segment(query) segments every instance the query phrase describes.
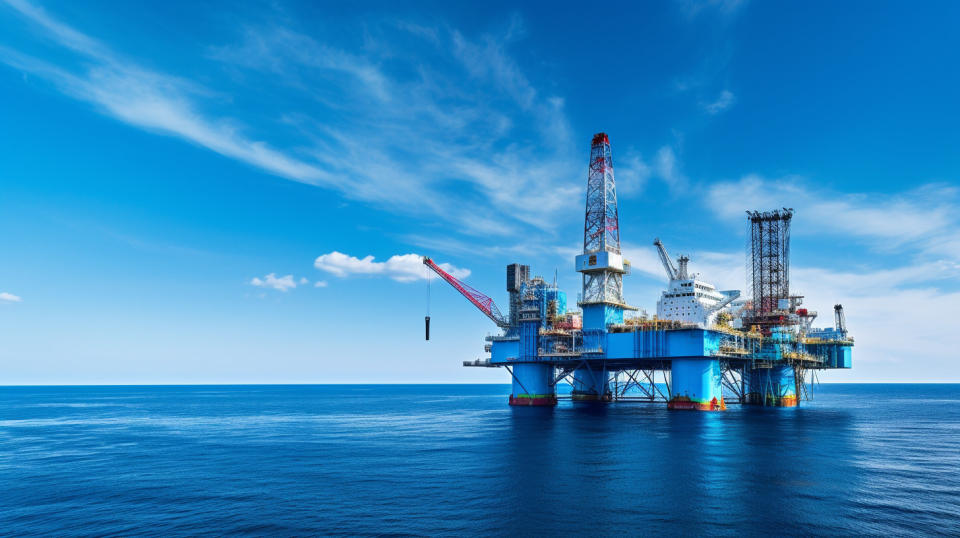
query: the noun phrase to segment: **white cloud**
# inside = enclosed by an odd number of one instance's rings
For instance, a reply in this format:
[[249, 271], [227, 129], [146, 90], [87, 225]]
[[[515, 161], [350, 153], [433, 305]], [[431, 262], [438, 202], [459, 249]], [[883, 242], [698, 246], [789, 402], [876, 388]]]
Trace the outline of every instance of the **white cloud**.
[[[614, 158], [615, 175], [618, 195], [628, 198], [641, 194], [651, 179], [660, 181], [675, 193], [681, 191], [687, 187], [689, 180], [681, 171], [677, 156], [673, 147], [665, 145], [659, 148], [651, 161], [646, 160], [634, 150], [629, 148], [625, 151], [623, 156]], [[574, 195], [582, 194], [578, 190]]]
[[105, 48], [101, 43], [48, 16], [43, 9], [25, 0], [4, 0], [8, 5], [33, 21], [51, 34], [64, 46], [77, 51], [88, 52], [95, 54], [105, 54]]
[[315, 282], [314, 287], [320, 288], [324, 288], [328, 286], [328, 282], [324, 280], [320, 280]]
[[[386, 276], [401, 283], [430, 278], [434, 274], [422, 262], [423, 257], [416, 254], [393, 255], [384, 262], [377, 262], [371, 254], [362, 259], [335, 251], [317, 257], [314, 264], [316, 268], [340, 277], [359, 275], [373, 275]], [[438, 264], [442, 269], [458, 279], [464, 279], [470, 275], [470, 270], [455, 267], [447, 263]]]
[[652, 244], [644, 245], [624, 242], [621, 246], [621, 250], [625, 259], [631, 263], [631, 270], [633, 274], [640, 273], [653, 278], [665, 281], [667, 280], [666, 274], [661, 262]]
[[617, 194], [626, 197], [634, 196], [640, 194], [643, 190], [652, 173], [651, 167], [645, 162], [639, 154], [629, 152], [623, 157], [615, 160], [615, 177]]
[[0, 292], [0, 303], [14, 303], [22, 301], [21, 297], [7, 292]]
[[[856, 340], [854, 351], [854, 370], [843, 376], [849, 380], [893, 381], [906, 382], [913, 381], [958, 380], [952, 369], [956, 358], [954, 341], [956, 305], [960, 302], [960, 293], [943, 291], [930, 287], [916, 288], [914, 279], [930, 273], [925, 263], [888, 270], [867, 271], [852, 273], [819, 268], [799, 267], [792, 269], [792, 287], [805, 295], [804, 306], [818, 311], [820, 316], [816, 325], [833, 326], [833, 304], [843, 304], [849, 329]], [[837, 374], [826, 374], [826, 379]]]
[[[248, 26], [243, 31], [243, 41], [240, 45], [211, 47], [209, 57], [216, 60], [252, 69], [267, 71], [298, 84], [303, 82], [296, 73], [287, 69], [289, 61], [316, 69], [351, 76], [370, 94], [382, 100], [389, 100], [388, 81], [376, 66], [360, 56], [320, 44], [309, 37], [279, 26], [272, 26], [258, 31]], [[280, 57], [275, 53], [278, 48], [284, 51], [285, 57]]]
[[716, 100], [702, 105], [703, 109], [710, 115], [715, 115], [731, 107], [736, 101], [734, 94], [728, 90], [723, 90]]
[[954, 262], [960, 262], [960, 197], [956, 188], [937, 184], [930, 184], [907, 192], [889, 195], [836, 193], [819, 189], [804, 178], [793, 176], [770, 180], [751, 173], [737, 181], [718, 183], [707, 189], [703, 202], [712, 211], [723, 219], [742, 221], [746, 209], [770, 209], [787, 206], [796, 209], [796, 219], [802, 219], [804, 225], [796, 227], [796, 233], [811, 233], [860, 238], [868, 241], [877, 250], [902, 252], [909, 255], [920, 253]]
[[277, 277], [275, 273], [270, 273], [263, 278], [255, 277], [251, 279], [250, 284], [258, 287], [274, 289], [282, 292], [286, 292], [297, 287], [297, 283], [294, 279], [293, 275], [288, 275], [280, 277]]
[[655, 169], [657, 176], [661, 179], [673, 190], [681, 189], [687, 185], [687, 179], [680, 171], [676, 156], [672, 148], [668, 146], [663, 146], [659, 150], [656, 156]]
[[305, 277], [301, 277], [299, 281], [300, 286], [301, 285], [305, 285], [309, 283], [309, 280]]

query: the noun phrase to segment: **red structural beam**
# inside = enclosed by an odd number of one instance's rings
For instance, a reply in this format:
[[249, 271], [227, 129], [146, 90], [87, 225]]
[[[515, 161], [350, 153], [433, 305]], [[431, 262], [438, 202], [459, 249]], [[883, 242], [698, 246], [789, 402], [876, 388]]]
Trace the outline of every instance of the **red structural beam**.
[[457, 290], [496, 324], [501, 327], [505, 327], [509, 326], [509, 322], [502, 314], [491, 298], [457, 279], [442, 269], [428, 257], [423, 257], [423, 263], [451, 285]]

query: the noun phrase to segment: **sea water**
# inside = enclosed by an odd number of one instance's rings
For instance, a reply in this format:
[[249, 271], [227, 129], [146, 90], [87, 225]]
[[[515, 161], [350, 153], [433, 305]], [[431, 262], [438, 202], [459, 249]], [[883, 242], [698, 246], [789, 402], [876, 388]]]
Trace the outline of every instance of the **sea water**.
[[514, 536], [655, 534], [960, 534], [960, 385], [820, 385], [811, 401], [789, 409], [730, 406], [726, 412], [667, 411], [664, 404], [617, 403], [585, 405], [563, 400], [557, 408], [510, 408], [507, 385], [234, 386], [0, 387], [0, 534], [186, 535], [207, 534], [305, 535], [314, 534], [510, 535]]

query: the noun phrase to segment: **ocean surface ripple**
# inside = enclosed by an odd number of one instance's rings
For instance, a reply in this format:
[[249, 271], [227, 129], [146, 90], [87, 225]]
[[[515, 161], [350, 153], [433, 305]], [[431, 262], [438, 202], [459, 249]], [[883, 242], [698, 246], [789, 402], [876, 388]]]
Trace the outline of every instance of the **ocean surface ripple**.
[[0, 387], [0, 530], [5, 535], [390, 534], [413, 535], [630, 535], [659, 533], [691, 535], [960, 534], [960, 385], [820, 385], [813, 400], [796, 409], [731, 408], [725, 413], [667, 411], [664, 405], [629, 403], [586, 405], [564, 401], [556, 408], [512, 408], [506, 405], [508, 387], [493, 385], [298, 386]]

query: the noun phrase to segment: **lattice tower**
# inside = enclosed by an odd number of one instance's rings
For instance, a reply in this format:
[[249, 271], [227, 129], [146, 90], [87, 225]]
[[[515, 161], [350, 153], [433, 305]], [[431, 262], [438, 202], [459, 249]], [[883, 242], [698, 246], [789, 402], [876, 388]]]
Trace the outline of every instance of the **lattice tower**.
[[[582, 252], [586, 255], [603, 252], [620, 255], [620, 237], [616, 191], [609, 138], [605, 133], [598, 133], [593, 137], [589, 165], [584, 232], [584, 248]], [[622, 272], [612, 270], [583, 273], [583, 284], [582, 303], [605, 303], [622, 304]]]

